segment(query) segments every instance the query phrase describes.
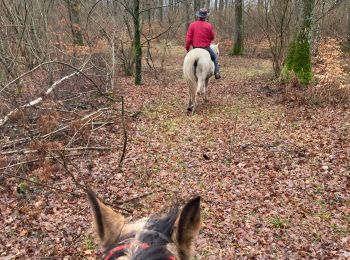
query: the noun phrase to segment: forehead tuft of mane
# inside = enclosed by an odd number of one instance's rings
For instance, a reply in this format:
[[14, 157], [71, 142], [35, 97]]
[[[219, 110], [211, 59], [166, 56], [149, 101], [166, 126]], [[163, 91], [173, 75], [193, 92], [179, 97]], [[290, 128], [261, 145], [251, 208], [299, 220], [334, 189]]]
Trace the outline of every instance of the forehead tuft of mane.
[[140, 231], [139, 240], [143, 243], [150, 245], [150, 249], [144, 250], [140, 249], [135, 252], [132, 257], [133, 260], [141, 260], [150, 259], [154, 260], [158, 259], [161, 260], [168, 259], [172, 254], [167, 250], [166, 245], [173, 242], [172, 239], [173, 227], [179, 214], [179, 206], [175, 204], [165, 216], [161, 216], [157, 214], [150, 217], [147, 222], [144, 229]]

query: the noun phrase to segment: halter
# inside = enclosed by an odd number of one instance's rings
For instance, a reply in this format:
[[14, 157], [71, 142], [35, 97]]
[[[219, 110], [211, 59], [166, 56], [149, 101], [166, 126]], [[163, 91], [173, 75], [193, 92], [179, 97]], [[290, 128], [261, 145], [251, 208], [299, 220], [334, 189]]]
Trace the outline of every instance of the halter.
[[[132, 245], [131, 243], [126, 243], [124, 244], [120, 244], [117, 246], [109, 250], [107, 254], [104, 258], [104, 260], [111, 260], [125, 255], [125, 252], [123, 252], [127, 249], [130, 249]], [[151, 247], [150, 246], [149, 244], [138, 241], [138, 247], [142, 249], [142, 250], [146, 250]], [[176, 260], [174, 256], [169, 256], [167, 260]]]

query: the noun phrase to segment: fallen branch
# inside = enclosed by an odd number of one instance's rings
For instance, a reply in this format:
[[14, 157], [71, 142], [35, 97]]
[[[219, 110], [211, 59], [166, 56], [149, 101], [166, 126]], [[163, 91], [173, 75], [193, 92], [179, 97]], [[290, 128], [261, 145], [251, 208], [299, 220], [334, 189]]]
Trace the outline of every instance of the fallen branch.
[[18, 81], [20, 79], [31, 73], [41, 67], [41, 66], [57, 62], [55, 61], [47, 61], [49, 62], [45, 62], [38, 65], [32, 69], [21, 75], [10, 82], [3, 87], [0, 91], [0, 93], [11, 85]]
[[[2, 149], [6, 149], [10, 147], [18, 144], [22, 144], [27, 142], [33, 139], [32, 137], [25, 137], [27, 138], [23, 138], [15, 140], [5, 143], [2, 145]], [[44, 139], [50, 136], [69, 128], [68, 124], [51, 132], [41, 136], [37, 136], [38, 139]], [[92, 130], [96, 130], [105, 126], [113, 123], [115, 121], [109, 121], [105, 122], [92, 122], [91, 124], [94, 126], [99, 126], [97, 127]], [[101, 111], [108, 110], [108, 108], [103, 108], [96, 111], [85, 116], [81, 119], [79, 120], [84, 120]]]
[[[39, 159], [35, 159], [28, 161], [20, 162], [15, 164], [9, 165], [5, 167], [0, 168], [0, 171], [4, 170], [18, 166], [19, 166], [30, 163], [36, 162], [42, 160], [42, 158], [37, 158]], [[83, 154], [68, 154], [70, 155], [66, 155], [66, 157], [79, 156]], [[47, 157], [44, 158], [46, 159], [53, 159], [55, 158], [51, 156], [47, 156]]]
[[34, 181], [29, 179], [14, 175], [7, 173], [1, 173], [4, 175], [8, 177], [10, 177], [20, 179], [25, 181], [28, 182], [32, 183], [36, 185], [41, 186], [52, 189], [62, 192], [67, 193], [71, 195], [77, 197], [81, 197], [85, 195], [75, 193], [73, 192], [67, 191], [51, 186], [47, 185], [37, 182]]
[[117, 202], [116, 204], [119, 205], [131, 202], [132, 201], [146, 197], [155, 193], [157, 193], [165, 191], [167, 189], [163, 189], [159, 190], [150, 192], [140, 195], [137, 196], [130, 199], [129, 199], [122, 201]]
[[[74, 175], [68, 168], [67, 163], [65, 158], [66, 156], [61, 152], [59, 152], [58, 156], [53, 156], [53, 157], [57, 162], [63, 166], [67, 174], [68, 173], [70, 175], [77, 187], [81, 187], [85, 189], [86, 189], [86, 185], [81, 185], [76, 179]], [[62, 161], [61, 161], [57, 158], [61, 158]]]
[[22, 138], [18, 139], [2, 144], [2, 149], [6, 149], [10, 147], [18, 144], [18, 145], [26, 142], [32, 139], [30, 138], [32, 137], [25, 137], [27, 138]]
[[[72, 147], [72, 148], [54, 149], [53, 149], [48, 150], [52, 152], [59, 151], [72, 151], [91, 150], [112, 150], [115, 148], [111, 147]], [[21, 149], [23, 150], [15, 150], [4, 152], [3, 151], [0, 155], [4, 155], [19, 154], [26, 154], [35, 153], [40, 151], [39, 149], [31, 150], [27, 150]]]
[[[77, 71], [60, 79], [53, 83], [45, 92], [42, 96], [32, 101], [27, 104], [21, 106], [9, 112], [6, 116], [1, 119], [0, 120], [0, 127], [2, 126], [9, 120], [10, 116], [19, 111], [22, 109], [32, 107], [42, 102], [44, 99], [46, 97], [61, 83], [66, 80], [80, 73], [80, 71]], [[83, 64], [82, 68], [83, 67], [86, 65], [87, 61]]]

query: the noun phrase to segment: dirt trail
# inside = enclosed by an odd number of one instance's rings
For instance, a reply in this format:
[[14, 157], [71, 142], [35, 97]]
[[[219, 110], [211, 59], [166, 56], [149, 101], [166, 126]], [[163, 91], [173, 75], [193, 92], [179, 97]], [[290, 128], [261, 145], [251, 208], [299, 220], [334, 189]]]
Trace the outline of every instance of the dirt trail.
[[[267, 258], [289, 259], [312, 258], [337, 258], [348, 254], [350, 241], [349, 216], [349, 167], [350, 115], [348, 110], [342, 108], [298, 106], [292, 103], [284, 104], [269, 82], [270, 62], [262, 59], [221, 57], [223, 80], [210, 82], [209, 103], [205, 104], [200, 97], [198, 112], [193, 116], [186, 115], [187, 91], [186, 85], [181, 76], [181, 56], [174, 50], [174, 58], [161, 83], [145, 73], [145, 85], [139, 87], [131, 86], [132, 78], [120, 78], [119, 83], [126, 95], [127, 109], [136, 115], [127, 119], [129, 139], [124, 171], [117, 172], [118, 152], [97, 154], [75, 163], [78, 167], [77, 178], [90, 184], [105, 199], [110, 202], [127, 199], [147, 192], [161, 190], [151, 195], [122, 206], [133, 211], [132, 218], [136, 219], [169, 205], [176, 199], [182, 201], [196, 194], [203, 196], [203, 225], [196, 247], [196, 258], [201, 259]], [[96, 248], [91, 237], [89, 207], [83, 198], [75, 198], [34, 187], [32, 195], [22, 196], [16, 195], [15, 180], [7, 180], [2, 189], [3, 195], [0, 199], [0, 210], [7, 220], [1, 224], [0, 255], [37, 256], [69, 256], [73, 258], [95, 257]], [[62, 172], [58, 172], [55, 177], [60, 188], [74, 189], [73, 181]], [[120, 141], [111, 126], [111, 131], [103, 133], [107, 141], [120, 146]]]

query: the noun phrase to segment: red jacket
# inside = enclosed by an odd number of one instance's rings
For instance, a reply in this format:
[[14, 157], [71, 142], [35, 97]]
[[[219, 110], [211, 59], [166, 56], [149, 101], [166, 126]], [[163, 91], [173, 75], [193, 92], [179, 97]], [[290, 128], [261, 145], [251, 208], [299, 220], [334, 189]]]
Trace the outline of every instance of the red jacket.
[[188, 51], [191, 45], [194, 47], [201, 47], [206, 48], [210, 46], [211, 42], [214, 38], [214, 31], [213, 26], [209, 23], [203, 20], [198, 20], [191, 23], [188, 29], [186, 37], [186, 43], [185, 47], [187, 51]]

